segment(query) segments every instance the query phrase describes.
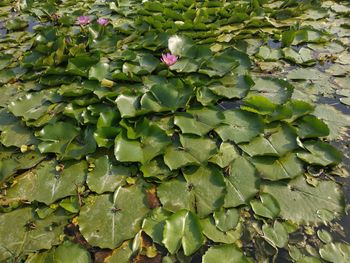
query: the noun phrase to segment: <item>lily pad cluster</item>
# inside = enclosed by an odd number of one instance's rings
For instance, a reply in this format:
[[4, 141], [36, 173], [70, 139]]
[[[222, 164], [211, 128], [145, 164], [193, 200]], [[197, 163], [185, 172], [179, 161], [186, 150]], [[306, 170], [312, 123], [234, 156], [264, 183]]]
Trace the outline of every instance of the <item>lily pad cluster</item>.
[[[0, 101], [0, 186], [0, 261], [5, 262], [214, 262], [256, 262], [285, 260], [293, 262], [348, 262], [350, 246], [339, 240], [334, 242], [329, 230], [345, 212], [346, 203], [341, 186], [335, 179], [345, 173], [341, 166], [342, 154], [328, 140], [342, 138], [350, 117], [329, 106], [314, 104], [318, 94], [332, 94], [335, 85], [342, 86], [340, 102], [345, 103], [349, 68], [349, 53], [346, 49], [350, 32], [344, 21], [348, 21], [349, 7], [329, 1], [199, 1], [191, 0], [169, 1], [63, 1], [22, 1], [18, 3], [7, 0], [0, 6], [5, 22], [0, 25], [0, 50], [4, 51], [0, 58], [0, 79], [2, 94]], [[164, 63], [164, 54], [171, 54], [174, 61]], [[328, 21], [329, 28], [320, 28], [320, 21]], [[314, 66], [328, 64], [325, 72]]]

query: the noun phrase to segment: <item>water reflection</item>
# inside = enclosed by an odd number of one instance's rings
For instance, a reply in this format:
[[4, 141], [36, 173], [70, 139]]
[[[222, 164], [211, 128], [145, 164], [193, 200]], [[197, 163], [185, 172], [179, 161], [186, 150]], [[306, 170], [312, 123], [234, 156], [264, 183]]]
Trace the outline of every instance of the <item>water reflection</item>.
[[2, 21], [0, 21], [0, 38], [4, 37], [7, 33], [7, 30], [4, 26], [4, 22]]

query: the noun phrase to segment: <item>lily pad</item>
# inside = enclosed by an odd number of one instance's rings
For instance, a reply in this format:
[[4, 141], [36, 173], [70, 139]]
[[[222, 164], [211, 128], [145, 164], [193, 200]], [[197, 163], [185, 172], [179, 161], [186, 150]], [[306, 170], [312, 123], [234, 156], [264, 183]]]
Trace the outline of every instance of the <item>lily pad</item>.
[[306, 162], [310, 164], [325, 166], [338, 164], [342, 159], [342, 154], [335, 148], [329, 144], [324, 142], [316, 141], [308, 141], [303, 143], [304, 147], [308, 150], [308, 152], [302, 153], [297, 153], [298, 158], [299, 158]]
[[319, 251], [320, 254], [322, 258], [323, 259], [330, 262], [337, 262], [342, 263], [349, 262], [350, 258], [350, 247], [348, 244], [342, 243], [331, 243], [323, 246]]
[[240, 205], [245, 204], [258, 192], [259, 182], [259, 178], [257, 174], [256, 170], [252, 164], [248, 160], [243, 157], [239, 157], [233, 161], [229, 167], [229, 176], [225, 177], [225, 181], [226, 185], [227, 193], [225, 197], [225, 202], [224, 207], [235, 207]]
[[67, 241], [61, 245], [56, 248], [54, 254], [54, 262], [60, 263], [71, 262], [73, 261], [79, 263], [88, 263], [92, 262], [91, 256], [90, 255], [88, 251], [83, 248], [79, 245], [78, 244]]
[[163, 243], [170, 253], [173, 254], [182, 246], [185, 255], [191, 255], [201, 247], [204, 242], [204, 237], [202, 233], [200, 222], [196, 215], [191, 212], [185, 210], [181, 210], [169, 217], [165, 222], [164, 230], [163, 235]]
[[225, 193], [224, 177], [216, 168], [208, 167], [209, 168], [201, 167], [197, 168], [191, 168], [184, 171], [185, 180], [177, 178], [164, 183], [158, 187], [157, 194], [164, 208], [174, 212], [184, 209], [197, 212], [200, 217], [204, 217], [220, 208], [224, 201]]
[[296, 155], [297, 154], [289, 153], [284, 156], [279, 158], [271, 157], [256, 157], [252, 158], [252, 162], [260, 174], [262, 178], [267, 179], [273, 181], [284, 179], [288, 179], [293, 178], [301, 174], [304, 170], [302, 162], [299, 161]]
[[259, 136], [250, 141], [248, 144], [244, 144], [238, 145], [242, 150], [251, 156], [265, 155], [278, 156], [282, 156], [293, 150], [297, 148], [296, 135], [295, 131], [290, 127], [285, 125], [281, 125], [281, 126], [275, 129], [268, 130], [265, 132], [265, 136]]
[[234, 262], [247, 263], [251, 261], [234, 245], [232, 244], [228, 244], [226, 245], [221, 245], [210, 247], [208, 251], [204, 254], [203, 259], [203, 263], [216, 263], [219, 258], [224, 262]]
[[133, 173], [133, 169], [130, 167], [119, 165], [114, 164], [110, 158], [106, 155], [100, 157], [94, 161], [94, 168], [88, 173], [87, 180], [87, 184], [91, 190], [99, 194], [106, 192], [114, 192], [118, 187], [126, 184], [126, 178], [130, 177]]
[[228, 244], [232, 244], [240, 238], [242, 233], [241, 225], [237, 225], [236, 228], [225, 232], [223, 232], [216, 227], [215, 222], [215, 221], [212, 216], [210, 216], [204, 219], [201, 219], [201, 225], [203, 230], [203, 234], [212, 241], [217, 242]]
[[216, 145], [214, 141], [210, 139], [205, 137], [201, 138], [198, 138], [194, 136], [186, 135], [180, 135], [180, 141], [182, 145], [183, 149], [174, 149], [174, 147], [169, 147], [165, 152], [164, 161], [168, 167], [172, 170], [179, 168], [186, 165], [206, 163], [208, 159], [216, 153], [217, 149]]
[[275, 222], [273, 226], [263, 225], [262, 229], [263, 233], [264, 233], [263, 238], [273, 246], [281, 248], [287, 245], [288, 239], [288, 234], [286, 230], [283, 225], [280, 222], [276, 221]]
[[261, 193], [259, 196], [261, 201], [255, 200], [256, 199], [251, 200], [250, 204], [255, 214], [261, 216], [268, 218], [273, 219], [279, 215], [280, 213], [280, 209], [278, 201], [272, 196], [266, 193]]
[[206, 134], [210, 131], [218, 126], [223, 118], [217, 110], [205, 108], [198, 110], [191, 110], [186, 112], [189, 114], [181, 114], [175, 116], [174, 120], [174, 124], [180, 127], [181, 131], [184, 133], [188, 133], [197, 135], [202, 136]]
[[230, 208], [232, 209], [222, 209], [213, 213], [213, 215], [215, 222], [217, 228], [224, 232], [228, 231], [234, 228], [238, 223], [239, 217], [240, 217], [239, 212], [240, 211], [234, 208]]
[[55, 161], [47, 161], [42, 163], [34, 169], [16, 177], [17, 183], [7, 191], [6, 198], [8, 200], [37, 201], [42, 202], [48, 205], [61, 198], [68, 196], [72, 196], [77, 194], [77, 187], [84, 185], [87, 169], [86, 161], [60, 163], [60, 164]]
[[37, 138], [44, 142], [41, 142], [38, 147], [42, 153], [52, 152], [60, 154], [64, 154], [69, 144], [78, 136], [80, 129], [74, 125], [68, 122], [59, 122], [47, 125], [42, 129], [36, 133]]
[[222, 125], [215, 129], [215, 130], [223, 141], [231, 140], [236, 143], [247, 142], [257, 135], [262, 131], [263, 125], [262, 120], [255, 114], [240, 110], [234, 110], [230, 111], [223, 111], [225, 118]]
[[[120, 187], [115, 191], [114, 195], [107, 194], [92, 196], [81, 209], [78, 219], [80, 230], [85, 239], [89, 242], [89, 244], [103, 248], [115, 248], [122, 244], [122, 242], [131, 238], [140, 230], [143, 217], [147, 214], [149, 210], [145, 203], [145, 194], [141, 185], [137, 184], [126, 188]], [[126, 228], [126, 224], [131, 227]]]
[[[266, 184], [263, 184], [261, 188], [262, 192], [270, 194], [279, 203], [280, 209], [280, 215], [283, 219], [290, 220], [297, 223], [319, 223], [333, 219], [343, 213], [344, 205], [342, 194], [337, 183], [330, 181], [322, 181], [315, 187], [311, 186], [305, 182], [303, 176], [299, 176], [288, 183], [278, 182]], [[329, 215], [326, 217], [323, 215], [325, 214]]]
[[61, 210], [54, 213], [44, 219], [40, 219], [36, 217], [32, 208], [30, 206], [25, 208], [20, 208], [8, 213], [2, 213], [0, 216], [1, 221], [0, 226], [0, 233], [2, 238], [0, 240], [0, 260], [4, 261], [8, 260], [14, 256], [19, 256], [43, 249], [49, 249], [54, 245], [61, 243], [59, 236], [63, 231], [69, 217]]

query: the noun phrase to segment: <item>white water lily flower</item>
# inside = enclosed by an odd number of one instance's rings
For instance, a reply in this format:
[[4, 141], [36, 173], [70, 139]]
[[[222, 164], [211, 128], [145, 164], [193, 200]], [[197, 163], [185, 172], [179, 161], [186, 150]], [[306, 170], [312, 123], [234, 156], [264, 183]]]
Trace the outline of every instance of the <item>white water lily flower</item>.
[[183, 53], [182, 52], [185, 40], [179, 36], [175, 35], [173, 36], [171, 36], [168, 40], [168, 49], [170, 50], [171, 54], [179, 56]]

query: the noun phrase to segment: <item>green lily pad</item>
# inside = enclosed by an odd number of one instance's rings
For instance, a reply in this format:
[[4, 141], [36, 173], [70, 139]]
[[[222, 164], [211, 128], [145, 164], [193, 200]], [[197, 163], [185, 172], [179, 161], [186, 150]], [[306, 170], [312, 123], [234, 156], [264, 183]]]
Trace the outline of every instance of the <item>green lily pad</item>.
[[16, 177], [17, 183], [7, 191], [6, 198], [7, 200], [12, 201], [10, 200], [37, 201], [42, 202], [48, 205], [63, 197], [77, 195], [77, 187], [84, 185], [87, 169], [87, 165], [85, 161], [73, 162], [68, 162], [59, 164], [55, 161], [47, 161], [42, 163], [34, 169]]
[[60, 154], [64, 154], [67, 148], [72, 141], [79, 135], [80, 129], [74, 125], [68, 122], [55, 122], [57, 123], [47, 125], [42, 129], [35, 134], [42, 142], [38, 146], [39, 150], [43, 153], [52, 152]]
[[285, 125], [281, 125], [275, 129], [268, 130], [265, 132], [265, 136], [259, 136], [250, 141], [248, 144], [244, 144], [238, 145], [242, 150], [251, 156], [265, 155], [278, 156], [282, 156], [291, 151], [297, 148], [296, 135], [294, 130], [290, 127]]
[[240, 215], [238, 210], [234, 208], [230, 208], [232, 209], [222, 209], [213, 213], [213, 216], [215, 221], [216, 227], [220, 230], [224, 232], [226, 232], [234, 228], [238, 223]]
[[199, 220], [195, 214], [189, 211], [181, 210], [169, 217], [165, 222], [164, 230], [163, 235], [163, 243], [170, 253], [173, 254], [178, 251], [181, 246], [182, 246], [185, 255], [191, 255], [201, 247], [204, 242], [204, 238]]
[[198, 138], [194, 136], [186, 135], [180, 135], [180, 141], [182, 145], [183, 149], [176, 149], [173, 147], [169, 147], [165, 152], [164, 157], [164, 161], [167, 166], [172, 170], [179, 168], [186, 165], [206, 163], [208, 159], [216, 153], [217, 149], [216, 145], [214, 141], [210, 139], [205, 137], [201, 138]]
[[172, 213], [171, 213], [161, 207], [153, 210], [151, 215], [149, 217], [145, 218], [142, 224], [142, 230], [148, 235], [152, 238], [153, 242], [155, 242], [161, 245], [162, 244], [163, 236], [165, 221]]
[[175, 177], [177, 174], [177, 172], [171, 171], [165, 163], [161, 157], [158, 157], [144, 164], [140, 167], [140, 170], [145, 178], [155, 179], [155, 178], [161, 181], [165, 180], [169, 177]]
[[224, 262], [234, 262], [247, 263], [251, 262], [235, 245], [231, 244], [227, 244], [225, 245], [219, 245], [211, 247], [208, 250], [204, 255], [203, 258], [203, 263], [213, 263], [217, 262], [218, 258]]
[[90, 68], [99, 61], [95, 58], [91, 56], [87, 55], [81, 55], [76, 57], [68, 59], [68, 63], [66, 71], [71, 74], [87, 77], [89, 73], [88, 73]]
[[251, 88], [248, 94], [247, 98], [248, 100], [250, 96], [260, 95], [267, 98], [268, 99], [273, 103], [278, 104], [282, 104], [286, 102], [287, 100], [291, 98], [293, 90], [294, 89], [292, 85], [285, 81], [281, 79], [267, 78], [259, 78], [255, 80], [255, 85]]
[[[115, 191], [114, 195], [107, 194], [92, 196], [81, 209], [78, 219], [80, 230], [85, 239], [89, 242], [89, 244], [103, 248], [115, 248], [122, 244], [122, 242], [131, 238], [140, 230], [143, 217], [147, 214], [149, 210], [145, 203], [145, 194], [141, 185], [137, 184], [127, 188], [120, 187]], [[125, 227], [127, 224], [129, 227]]]
[[262, 59], [266, 61], [276, 61], [280, 59], [282, 57], [282, 53], [280, 49], [272, 49], [268, 46], [261, 46], [256, 56], [257, 56]]
[[160, 200], [163, 205], [163, 207], [170, 211], [175, 212], [184, 209], [196, 212], [200, 217], [204, 217], [220, 208], [224, 201], [225, 193], [224, 176], [215, 168], [207, 167], [209, 168], [199, 167], [199, 168], [187, 169], [184, 173], [186, 181], [180, 178], [176, 178], [162, 184], [158, 188], [157, 193]]
[[36, 217], [31, 207], [27, 207], [25, 208], [20, 208], [8, 213], [2, 213], [0, 216], [1, 221], [0, 228], [1, 239], [0, 240], [0, 260], [5, 262], [16, 256], [26, 255], [34, 251], [45, 249], [50, 249], [52, 246], [60, 243], [60, 235], [63, 231], [69, 217], [61, 210], [54, 213], [44, 219], [40, 219]]
[[273, 115], [276, 111], [280, 105], [278, 105], [274, 103], [268, 98], [264, 96], [258, 95], [249, 95], [251, 96], [245, 98], [244, 101], [244, 105], [241, 106], [241, 109], [254, 113], [261, 115]]
[[110, 158], [106, 155], [100, 157], [94, 161], [94, 166], [93, 170], [88, 173], [87, 180], [87, 184], [91, 190], [99, 194], [106, 192], [114, 192], [118, 187], [126, 184], [126, 178], [130, 177], [133, 173], [133, 168], [120, 165], [115, 165]]
[[10, 65], [10, 64], [12, 60], [12, 56], [8, 54], [3, 54], [5, 55], [1, 55], [0, 58], [0, 70], [4, 69], [5, 68], [9, 65]]
[[181, 131], [184, 133], [188, 133], [197, 135], [202, 136], [206, 134], [210, 131], [215, 128], [220, 124], [222, 117], [219, 112], [213, 109], [208, 108], [204, 108], [199, 110], [190, 110], [186, 112], [189, 114], [179, 114], [174, 117], [174, 124], [180, 127]]
[[259, 196], [261, 201], [255, 200], [251, 200], [250, 204], [255, 214], [261, 216], [266, 217], [272, 219], [278, 216], [280, 212], [280, 209], [278, 201], [272, 196], [266, 193], [261, 193]]
[[247, 142], [257, 135], [262, 131], [263, 125], [262, 120], [255, 114], [239, 110], [233, 110], [231, 111], [223, 111], [225, 118], [222, 125], [215, 129], [215, 131], [220, 137], [224, 141], [231, 140], [236, 143]]
[[61, 159], [80, 159], [85, 156], [94, 152], [95, 152], [96, 148], [96, 143], [93, 137], [93, 130], [92, 126], [87, 126], [83, 133], [79, 134], [79, 136], [72, 142], [68, 145], [66, 149], [64, 154], [61, 157]]
[[172, 146], [170, 146], [165, 150], [164, 159], [164, 163], [168, 166], [170, 170], [175, 170], [182, 167], [190, 165], [195, 165], [195, 164], [199, 165], [200, 163], [193, 155], [181, 149], [177, 149]]
[[142, 134], [141, 141], [135, 140], [130, 140], [122, 133], [117, 136], [115, 140], [114, 153], [117, 160], [121, 162], [138, 162], [145, 163], [151, 160], [155, 157], [163, 153], [171, 142], [170, 138], [166, 135], [164, 131], [154, 126], [146, 127], [144, 128], [150, 128]]
[[65, 241], [65, 242], [56, 248], [52, 248], [51, 250], [40, 253], [37, 253], [29, 257], [26, 261], [28, 263], [54, 262], [60, 263], [71, 262], [73, 261], [79, 263], [91, 263], [92, 261], [91, 257], [88, 251], [86, 250], [78, 244], [69, 241]]
[[219, 97], [222, 97], [230, 99], [237, 98], [241, 98], [245, 97], [251, 87], [254, 86], [254, 82], [250, 76], [248, 75], [242, 75], [238, 76], [232, 75], [226, 75], [225, 77], [220, 79], [221, 80], [213, 80], [209, 86], [209, 90]]
[[60, 85], [62, 86], [58, 89], [58, 93], [62, 96], [69, 97], [78, 97], [89, 94], [93, 91], [89, 88], [89, 87], [93, 85], [94, 83], [95, 85], [97, 84], [92, 81], [86, 81], [82, 83], [74, 82], [70, 84], [66, 85]]
[[[6, 180], [11, 176], [16, 174], [19, 170], [29, 169], [35, 166], [42, 161], [45, 157], [36, 151], [28, 151], [24, 153], [18, 153], [10, 151], [10, 154], [6, 154], [6, 150], [1, 148], [0, 163], [0, 182], [4, 182]], [[1, 155], [4, 154], [4, 156]]]
[[303, 139], [308, 138], [324, 137], [329, 135], [329, 129], [327, 125], [321, 120], [316, 117], [311, 115], [306, 115], [308, 116], [304, 116], [297, 121], [298, 129], [298, 136]]
[[139, 96], [119, 95], [115, 101], [122, 118], [133, 117], [137, 115], [139, 107]]
[[293, 178], [303, 173], [304, 169], [302, 163], [298, 159], [296, 155], [297, 154], [289, 153], [284, 156], [279, 158], [269, 157], [256, 157], [252, 158], [252, 162], [260, 174], [262, 178], [274, 181], [278, 180], [285, 179]]
[[73, 261], [79, 263], [88, 263], [92, 262], [91, 256], [90, 255], [88, 251], [84, 249], [79, 245], [78, 244], [67, 241], [55, 249], [54, 258], [55, 262], [59, 263], [63, 263]]
[[343, 213], [344, 206], [342, 194], [337, 184], [331, 181], [322, 181], [315, 187], [311, 186], [304, 180], [303, 176], [299, 176], [288, 183], [286, 188], [286, 184], [282, 182], [278, 182], [266, 184], [262, 184], [261, 191], [270, 194], [279, 203], [280, 209], [280, 215], [283, 219], [290, 220], [297, 223], [310, 223], [327, 222]]
[[225, 197], [225, 202], [224, 207], [235, 207], [243, 204], [247, 204], [250, 199], [259, 191], [259, 178], [257, 174], [256, 170], [252, 164], [248, 160], [243, 157], [239, 157], [230, 164], [229, 169], [229, 176], [225, 177], [225, 181], [226, 185], [227, 193]]
[[262, 226], [262, 230], [264, 234], [263, 237], [266, 241], [272, 245], [272, 246], [281, 248], [286, 246], [288, 242], [288, 234], [286, 230], [281, 222], [275, 221], [273, 226], [270, 226], [265, 224]]
[[194, 192], [189, 190], [189, 186], [187, 182], [182, 178], [178, 177], [163, 183], [157, 187], [157, 195], [164, 208], [170, 211], [175, 212], [184, 209], [195, 212], [195, 201], [196, 203]]
[[337, 263], [335, 262], [344, 263], [349, 262], [350, 258], [350, 247], [348, 244], [342, 243], [331, 243], [323, 246], [319, 251], [320, 254], [322, 258], [323, 259], [327, 261]]
[[232, 244], [240, 238], [242, 233], [241, 225], [239, 224], [235, 227], [237, 228], [224, 232], [223, 232], [216, 227], [215, 221], [212, 216], [210, 216], [206, 218], [200, 220], [203, 231], [203, 233], [206, 237], [215, 242], [223, 243], [228, 244]]
[[299, 153], [297, 153], [298, 158], [310, 164], [325, 166], [331, 165], [335, 165], [341, 162], [342, 158], [342, 154], [334, 147], [327, 143], [319, 141], [308, 141], [303, 143], [304, 147], [309, 151], [304, 153], [303, 152]]
[[23, 117], [24, 120], [29, 120], [33, 119], [35, 120], [37, 119], [46, 113], [51, 103], [48, 100], [53, 96], [53, 92], [38, 92], [36, 93], [32, 93], [28, 94], [23, 97], [20, 98], [16, 101], [11, 102], [8, 108], [15, 116], [18, 116]]
[[331, 232], [330, 234], [327, 230], [323, 229], [321, 229], [317, 231], [317, 235], [321, 241], [327, 244], [327, 243], [331, 243], [333, 238], [332, 237]]
[[346, 133], [347, 135], [347, 128], [345, 127], [349, 127], [350, 119], [350, 117], [331, 106], [327, 104], [320, 104], [316, 106], [315, 111], [313, 114], [324, 121], [328, 126], [330, 131], [329, 139], [341, 139]]
[[293, 62], [297, 64], [310, 66], [316, 63], [316, 61], [314, 57], [313, 58], [313, 53], [310, 49], [302, 47], [299, 51], [296, 51], [292, 48], [288, 47], [283, 49], [284, 58]]
[[104, 62], [99, 62], [91, 67], [89, 71], [89, 79], [97, 80], [101, 81], [106, 78], [108, 77], [109, 69], [109, 64]]
[[35, 137], [33, 131], [32, 131], [21, 123], [22, 122], [18, 121], [10, 125], [3, 129], [0, 136], [0, 140], [3, 145], [7, 147], [14, 146], [18, 147], [19, 148], [23, 145], [37, 145], [38, 141]]
[[228, 142], [223, 142], [222, 144], [221, 142], [220, 148], [217, 154], [213, 155], [208, 161], [216, 164], [222, 168], [226, 167], [234, 160], [240, 156], [239, 153], [238, 149], [235, 146]]

